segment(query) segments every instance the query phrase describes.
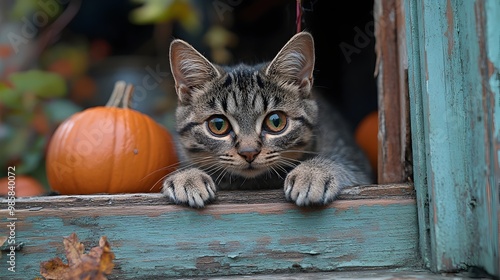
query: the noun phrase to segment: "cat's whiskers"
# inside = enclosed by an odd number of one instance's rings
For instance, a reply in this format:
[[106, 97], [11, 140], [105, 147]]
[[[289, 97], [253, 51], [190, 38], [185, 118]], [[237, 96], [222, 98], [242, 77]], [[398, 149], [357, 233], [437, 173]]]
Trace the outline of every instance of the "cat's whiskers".
[[[267, 166], [271, 166], [275, 164], [276, 162], [285, 161], [291, 164], [293, 162], [295, 162], [300, 163], [301, 161], [296, 159], [284, 156], [279, 152], [275, 152], [268, 154], [264, 159], [266, 160], [266, 164]], [[292, 166], [295, 167], [295, 166], [296, 165]]]
[[210, 175], [212, 177], [218, 172], [224, 169], [225, 167], [222, 165], [220, 165], [216, 163], [214, 165], [207, 169], [205, 169], [206, 173]]
[[212, 161], [198, 166], [202, 169], [209, 175], [213, 178], [219, 171], [220, 173], [215, 181], [217, 181], [217, 180], [221, 174], [225, 172], [227, 173], [226, 171], [228, 168], [229, 167], [225, 164], [223, 164], [215, 159], [212, 159]]
[[159, 169], [152, 172], [141, 179], [141, 181], [159, 171], [166, 170], [164, 169], [172, 168], [175, 166], [180, 166], [185, 163], [190, 163], [186, 165], [179, 168], [174, 171], [167, 174], [163, 176], [158, 180], [152, 186], [149, 190], [151, 191], [159, 182], [163, 181], [169, 176], [176, 173], [196, 165], [210, 164], [210, 161], [214, 159], [211, 157], [204, 157], [202, 158], [197, 158], [193, 160], [181, 161], [178, 162], [174, 164]]
[[276, 165], [276, 166], [280, 168], [284, 173], [288, 173], [288, 172], [296, 167], [296, 165], [290, 163], [282, 162], [281, 162]]
[[272, 175], [273, 171], [282, 181], [284, 178], [281, 173], [286, 176], [286, 175], [290, 170], [291, 169], [295, 168], [300, 162], [299, 160], [291, 159], [286, 158], [281, 156], [277, 158], [271, 162], [268, 163], [268, 173], [267, 171], [268, 176]]
[[245, 177], [243, 181], [240, 185], [239, 188], [241, 188], [244, 184], [246, 182], [247, 178]]
[[302, 161], [290, 158], [282, 157], [281, 159], [280, 157], [280, 162], [286, 163], [287, 165], [291, 167], [295, 167], [299, 164], [303, 162]]
[[[225, 166], [215, 180], [215, 182], [218, 186], [221, 183], [223, 178], [224, 178], [228, 171], [228, 167], [226, 166]], [[230, 179], [231, 181], [231, 178]]]
[[291, 169], [295, 168], [298, 164], [299, 163], [294, 163], [282, 158], [282, 159], [279, 160], [275, 166], [285, 173], [286, 175], [290, 170]]
[[180, 168], [174, 171], [173, 173], [177, 172], [190, 168], [194, 166], [203, 166], [211, 163], [215, 160], [211, 157], [205, 157], [201, 158], [196, 158], [192, 160], [188, 160], [182, 163], [189, 163], [186, 165], [184, 165]]
[[[154, 174], [154, 173], [162, 171], [167, 169], [176, 168], [183, 164], [181, 163], [183, 162], [176, 162], [176, 163], [168, 165], [169, 166], [162, 167], [158, 169], [151, 172], [142, 178], [141, 181]], [[185, 162], [189, 162], [191, 161], [187, 161]]]
[[280, 152], [281, 154], [292, 153], [299, 153], [306, 154], [317, 155], [321, 154], [319, 152], [315, 152], [306, 150], [293, 150], [287, 149], [289, 150], [285, 150]]
[[221, 168], [221, 166], [218, 162], [214, 162], [209, 165], [206, 165], [200, 166], [200, 169], [203, 169], [206, 173], [210, 173], [217, 169]]
[[[274, 166], [270, 166], [270, 169], [275, 172], [275, 173], [279, 178], [283, 180], [284, 179], [275, 168]], [[279, 165], [275, 166], [279, 168], [280, 167]], [[285, 169], [285, 173], [286, 175], [286, 171]]]

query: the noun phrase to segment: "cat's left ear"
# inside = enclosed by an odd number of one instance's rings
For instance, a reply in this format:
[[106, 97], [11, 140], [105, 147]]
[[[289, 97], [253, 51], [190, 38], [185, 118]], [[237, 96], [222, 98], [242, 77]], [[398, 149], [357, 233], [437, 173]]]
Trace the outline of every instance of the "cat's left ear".
[[180, 101], [189, 102], [194, 94], [203, 90], [208, 83], [221, 75], [218, 69], [193, 47], [189, 44], [182, 40], [176, 39], [170, 44], [170, 60], [171, 70], [175, 83], [175, 87]]
[[310, 33], [306, 32], [301, 32], [294, 35], [285, 45], [267, 67], [265, 71], [265, 74], [276, 78], [283, 83], [298, 86], [300, 90], [309, 93], [312, 88], [313, 82], [313, 74], [315, 57], [314, 52], [314, 42]]

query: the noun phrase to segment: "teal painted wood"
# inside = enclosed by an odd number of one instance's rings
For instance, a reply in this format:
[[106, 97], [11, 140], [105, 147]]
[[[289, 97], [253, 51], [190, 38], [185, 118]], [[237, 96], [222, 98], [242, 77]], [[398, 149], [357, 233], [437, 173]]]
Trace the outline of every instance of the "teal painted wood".
[[418, 1], [405, 1], [404, 3], [406, 26], [407, 53], [408, 57], [408, 82], [410, 105], [410, 121], [412, 138], [413, 178], [416, 191], [418, 213], [419, 229], [419, 241], [420, 251], [423, 261], [427, 267], [431, 267], [433, 260], [431, 253], [431, 237], [430, 233], [431, 221], [429, 218], [429, 198], [427, 186], [427, 170], [426, 129], [424, 111], [423, 107], [424, 103], [422, 96], [423, 88], [425, 88], [426, 75], [424, 70], [425, 61], [423, 60], [425, 52], [422, 47], [424, 39], [424, 33], [419, 30], [424, 30], [421, 9], [421, 3]]
[[[157, 279], [157, 277], [206, 276], [259, 273], [267, 273], [301, 271], [323, 271], [380, 267], [419, 267], [415, 199], [368, 199], [351, 201], [337, 201], [327, 208], [303, 210], [288, 203], [212, 205], [203, 210], [196, 210], [174, 205], [146, 205], [98, 207], [88, 207], [44, 208], [31, 210], [20, 210], [15, 214], [19, 219], [16, 225], [16, 239], [25, 243], [25, 247], [16, 256], [16, 274], [9, 273], [3, 260], [0, 265], [0, 279], [7, 276], [11, 279], [31, 279], [39, 274], [39, 263], [58, 256], [64, 257], [62, 238], [75, 231], [87, 249], [97, 245], [100, 236], [106, 235], [116, 256], [115, 267], [111, 279]], [[6, 217], [7, 211], [1, 210], [0, 215]]]
[[477, 205], [477, 210], [479, 218], [479, 228], [481, 233], [478, 237], [481, 250], [479, 254], [479, 262], [492, 274], [500, 277], [500, 238], [499, 234], [500, 224], [500, 205], [499, 201], [500, 191], [500, 27], [500, 3], [496, 0], [486, 0], [482, 6], [482, 12], [480, 26], [483, 36], [480, 41], [484, 43], [480, 59], [481, 67], [481, 80], [483, 100], [484, 137], [485, 155], [485, 167], [487, 171], [486, 186], [477, 189], [478, 201], [484, 202]]
[[421, 251], [433, 271], [451, 271], [476, 266], [482, 267], [492, 274], [499, 276], [498, 236], [499, 154], [500, 149], [499, 126], [500, 106], [498, 84], [498, 57], [500, 38], [498, 31], [500, 2], [483, 0], [470, 1], [422, 0], [405, 0], [407, 27], [413, 151], [415, 160], [415, 183], [421, 224], [420, 233], [422, 238]]

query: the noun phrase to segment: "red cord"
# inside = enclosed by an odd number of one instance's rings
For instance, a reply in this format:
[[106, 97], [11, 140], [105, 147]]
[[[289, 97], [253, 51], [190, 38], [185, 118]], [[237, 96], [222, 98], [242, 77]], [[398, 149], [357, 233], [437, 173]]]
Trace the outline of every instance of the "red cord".
[[301, 4], [301, 0], [296, 0], [296, 24], [297, 28], [296, 32], [298, 33], [302, 31], [301, 24], [302, 11]]

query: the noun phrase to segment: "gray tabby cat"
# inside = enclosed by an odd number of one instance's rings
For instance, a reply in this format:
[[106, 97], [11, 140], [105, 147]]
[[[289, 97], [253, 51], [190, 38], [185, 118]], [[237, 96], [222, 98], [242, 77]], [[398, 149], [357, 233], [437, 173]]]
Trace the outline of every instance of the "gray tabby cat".
[[179, 39], [172, 41], [170, 48], [170, 63], [178, 99], [176, 116], [180, 158], [184, 166], [166, 178], [163, 184], [162, 193], [176, 203], [187, 204], [192, 207], [202, 207], [215, 198], [216, 189], [255, 189], [284, 187], [284, 197], [300, 206], [327, 204], [335, 199], [341, 190], [347, 186], [371, 183], [371, 172], [369, 164], [363, 153], [356, 145], [346, 125], [338, 114], [324, 101], [317, 100], [312, 91], [314, 62], [315, 60], [313, 38], [308, 32], [301, 32], [292, 37], [271, 62], [252, 66], [242, 64], [232, 67], [215, 66], [190, 45]]

